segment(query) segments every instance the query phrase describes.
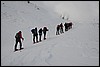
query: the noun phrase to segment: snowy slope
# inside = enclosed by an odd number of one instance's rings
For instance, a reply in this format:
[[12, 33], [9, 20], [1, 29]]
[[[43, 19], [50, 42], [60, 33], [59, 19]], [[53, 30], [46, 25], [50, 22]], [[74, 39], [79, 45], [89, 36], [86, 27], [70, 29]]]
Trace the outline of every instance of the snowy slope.
[[[76, 22], [74, 22], [74, 24], [73, 28], [63, 34], [62, 34], [58, 36], [55, 35], [55, 29], [56, 25], [64, 21], [59, 18], [55, 13], [51, 15], [51, 13], [46, 9], [48, 8], [43, 8], [41, 2], [36, 2], [28, 4], [26, 1], [13, 1], [2, 1], [1, 4], [1, 65], [4, 66], [36, 66], [34, 65], [42, 66], [46, 65], [47, 66], [61, 65], [71, 66], [77, 65], [82, 66], [98, 66], [99, 64], [99, 27], [97, 21], [94, 22], [96, 23], [82, 23], [84, 21], [81, 21], [81, 23]], [[36, 44], [32, 44], [32, 35], [30, 31], [33, 28], [38, 27], [38, 29], [43, 26], [47, 26], [49, 29], [49, 31], [47, 35], [47, 40], [41, 42]], [[25, 49], [20, 52], [13, 52], [13, 48], [15, 43], [15, 39], [14, 37], [16, 32], [20, 31], [18, 30], [22, 30], [23, 36], [25, 39], [23, 42], [23, 46]], [[41, 9], [37, 11], [37, 7]]]

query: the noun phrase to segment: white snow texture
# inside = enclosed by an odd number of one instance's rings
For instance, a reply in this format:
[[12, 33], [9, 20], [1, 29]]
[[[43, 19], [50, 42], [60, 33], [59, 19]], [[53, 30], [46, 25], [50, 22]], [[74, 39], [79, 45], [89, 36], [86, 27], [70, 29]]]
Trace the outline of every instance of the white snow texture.
[[[52, 1], [54, 2], [48, 1], [49, 2], [43, 1], [34, 1], [29, 3], [26, 1], [1, 1], [1, 66], [99, 66], [99, 2], [97, 1], [81, 1], [83, 2], [77, 1], [73, 2], [69, 1], [65, 1], [67, 2], [63, 4], [63, 2], [58, 2]], [[44, 27], [46, 25], [49, 30], [47, 33], [47, 39], [45, 40], [43, 40], [43, 35], [42, 38], [42, 42], [41, 42], [34, 44], [32, 42], [32, 36], [31, 29], [37, 27], [39, 31], [39, 29]], [[64, 30], [64, 33], [59, 35], [55, 35], [56, 31], [56, 27], [58, 24], [68, 22], [66, 19], [61, 19], [61, 15], [63, 15], [69, 18], [69, 20], [73, 22], [73, 24], [72, 29], [71, 29], [66, 32]], [[22, 36], [24, 37], [24, 41], [22, 41], [22, 44], [24, 48], [22, 51], [14, 52], [15, 40], [15, 35], [20, 29], [22, 32]], [[51, 8], [49, 10], [49, 8], [51, 4]], [[19, 43], [18, 46], [17, 48], [19, 48]], [[55, 4], [59, 3], [58, 4], [58, 5]], [[54, 5], [54, 9], [53, 7]]]

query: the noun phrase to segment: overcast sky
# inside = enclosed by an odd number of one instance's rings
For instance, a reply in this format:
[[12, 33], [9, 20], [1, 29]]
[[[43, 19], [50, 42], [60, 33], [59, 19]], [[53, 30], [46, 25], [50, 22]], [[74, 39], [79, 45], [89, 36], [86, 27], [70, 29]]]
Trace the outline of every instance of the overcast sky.
[[44, 5], [42, 6], [45, 7], [50, 11], [54, 11], [58, 13], [59, 15], [63, 14], [64, 15], [70, 16], [71, 18], [78, 19], [87, 19], [85, 20], [89, 19], [89, 20], [97, 18], [98, 20], [99, 16], [99, 1], [40, 1], [42, 2], [39, 1], [40, 2], [37, 1], [35, 2], [38, 2], [38, 6], [40, 4]]

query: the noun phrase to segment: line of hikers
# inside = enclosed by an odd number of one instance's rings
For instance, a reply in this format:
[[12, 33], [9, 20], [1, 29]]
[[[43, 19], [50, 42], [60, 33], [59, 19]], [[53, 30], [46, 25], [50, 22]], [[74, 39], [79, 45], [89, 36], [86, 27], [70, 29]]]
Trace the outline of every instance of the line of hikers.
[[64, 26], [62, 23], [59, 25], [57, 25], [56, 30], [56, 35], [60, 35], [61, 32], [61, 34], [64, 33], [63, 28], [65, 25], [65, 32], [72, 28], [72, 24], [73, 26], [72, 22], [68, 23], [65, 22]]
[[[33, 43], [39, 42], [40, 40], [41, 43], [42, 31], [44, 35], [44, 41], [46, 38], [46, 32], [50, 30], [47, 29], [47, 27], [42, 28], [44, 29], [40, 28], [39, 31], [37, 31], [37, 26], [36, 28], [31, 30], [33, 37]], [[15, 51], [19, 50], [17, 49], [17, 45], [19, 41], [20, 47], [19, 51], [20, 50], [23, 49], [22, 46], [21, 38], [23, 41], [24, 39], [22, 36], [22, 32], [20, 30], [17, 34], [16, 32], [15, 38], [16, 38], [15, 48], [14, 46], [14, 51]], [[38, 42], [38, 33], [39, 33], [39, 40]], [[36, 40], [36, 41], [35, 42], [35, 40]]]
[[[44, 29], [40, 28], [37, 32], [37, 26], [36, 28], [31, 30], [31, 31], [33, 35], [33, 43], [34, 43], [41, 41], [42, 33], [43, 31], [44, 37], [44, 41], [46, 38], [46, 32], [48, 31], [47, 27], [42, 28]], [[38, 37], [38, 32], [39, 32], [39, 40], [40, 41], [38, 41]], [[36, 42], [35, 41], [36, 38]]]
[[[41, 43], [42, 31], [44, 35], [44, 41], [46, 38], [46, 32], [50, 30], [47, 29], [47, 27], [42, 28], [44, 29], [40, 28], [38, 32], [37, 30], [37, 26], [36, 28], [31, 30], [33, 37], [33, 44], [37, 42], [38, 43], [40, 41]], [[57, 32], [56, 30], [56, 35], [60, 35], [61, 32], [61, 34], [64, 33], [63, 28], [65, 26], [65, 31], [67, 31], [72, 28], [72, 24], [73, 26], [72, 22], [68, 23], [65, 22], [64, 26], [63, 26], [62, 22], [59, 26], [58, 24], [56, 28]], [[23, 41], [24, 39], [22, 36], [22, 32], [20, 30], [17, 34], [16, 32], [15, 38], [16, 38], [15, 48], [14, 46], [14, 51], [15, 51], [19, 50], [17, 48], [18, 41], [20, 44], [20, 50], [23, 49], [22, 46], [21, 38]], [[38, 40], [38, 34], [39, 36], [39, 41]], [[59, 34], [59, 32], [60, 32], [60, 33]]]

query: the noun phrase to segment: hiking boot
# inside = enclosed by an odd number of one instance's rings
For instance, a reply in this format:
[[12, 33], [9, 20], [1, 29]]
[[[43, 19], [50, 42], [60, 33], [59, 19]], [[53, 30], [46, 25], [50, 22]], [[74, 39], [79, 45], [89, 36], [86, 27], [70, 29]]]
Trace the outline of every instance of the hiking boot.
[[17, 49], [16, 48], [14, 52], [19, 50]]
[[43, 39], [46, 40], [46, 38]]

